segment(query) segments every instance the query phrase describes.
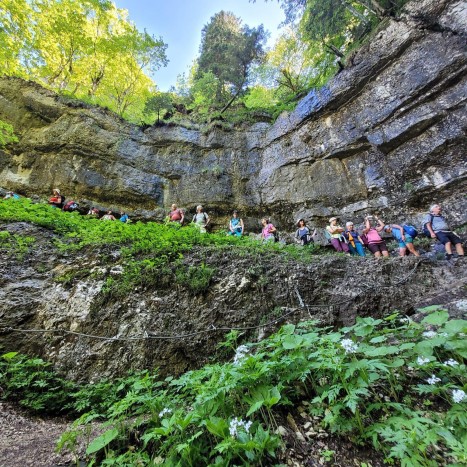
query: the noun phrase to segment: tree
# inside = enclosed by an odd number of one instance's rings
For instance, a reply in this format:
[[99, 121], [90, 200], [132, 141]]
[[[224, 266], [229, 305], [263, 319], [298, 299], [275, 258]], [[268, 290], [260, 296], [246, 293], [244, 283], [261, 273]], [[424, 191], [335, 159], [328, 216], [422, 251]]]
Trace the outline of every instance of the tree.
[[156, 113], [157, 115], [157, 122], [159, 125], [160, 119], [160, 113], [165, 110], [166, 111], [170, 111], [173, 107], [172, 100], [172, 96], [170, 93], [162, 92], [157, 92], [147, 100], [145, 106], [144, 111], [145, 115], [148, 115]]
[[202, 38], [198, 63], [198, 71], [196, 79], [200, 79], [205, 74], [210, 72], [217, 78], [216, 102], [223, 106], [221, 113], [227, 109], [246, 87], [248, 83], [249, 72], [252, 64], [259, 61], [263, 55], [263, 47], [266, 37], [264, 29], [262, 25], [257, 28], [250, 28], [241, 24], [241, 20], [232, 13], [221, 11], [212, 17], [210, 22], [202, 29]]

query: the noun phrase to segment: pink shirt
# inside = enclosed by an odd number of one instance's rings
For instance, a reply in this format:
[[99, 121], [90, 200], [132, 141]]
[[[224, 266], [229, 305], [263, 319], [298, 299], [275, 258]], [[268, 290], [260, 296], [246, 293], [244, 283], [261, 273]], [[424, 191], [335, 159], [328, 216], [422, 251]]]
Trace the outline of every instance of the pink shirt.
[[367, 234], [368, 242], [371, 243], [378, 243], [382, 242], [382, 239], [379, 234], [375, 228], [371, 228], [368, 232]]
[[266, 239], [273, 235], [273, 234], [270, 229], [275, 226], [269, 223], [262, 229], [262, 238]]

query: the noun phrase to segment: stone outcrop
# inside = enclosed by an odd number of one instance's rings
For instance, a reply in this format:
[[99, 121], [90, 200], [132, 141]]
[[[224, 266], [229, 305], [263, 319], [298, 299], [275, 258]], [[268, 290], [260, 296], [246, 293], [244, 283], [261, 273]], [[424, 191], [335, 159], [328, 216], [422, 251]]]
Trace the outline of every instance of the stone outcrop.
[[[397, 308], [402, 314], [412, 315], [417, 308], [433, 304], [443, 304], [453, 317], [465, 317], [467, 309], [464, 290], [467, 282], [465, 263], [461, 258], [450, 263], [426, 258], [392, 258], [384, 261], [370, 258], [350, 258], [338, 255], [323, 255], [308, 264], [284, 260], [278, 255], [253, 254], [241, 258], [233, 252], [200, 249], [185, 255], [184, 262], [189, 266], [205, 262], [216, 271], [208, 291], [194, 294], [190, 289], [175, 282], [168, 284], [159, 283], [147, 288], [137, 287], [123, 297], [103, 301], [102, 286], [108, 277], [116, 278], [123, 271], [118, 251], [103, 247], [93, 251], [61, 252], [54, 247], [55, 234], [45, 229], [23, 223], [10, 223], [1, 227], [12, 234], [35, 237], [34, 249], [21, 258], [0, 251], [0, 352], [15, 351], [43, 357], [69, 378], [90, 381], [106, 376], [122, 375], [129, 370], [159, 368], [162, 374], [178, 374], [206, 363], [214, 357], [217, 345], [231, 328], [240, 328], [242, 337], [254, 340], [274, 331], [282, 324], [310, 319], [318, 320], [321, 325], [352, 325], [357, 316], [383, 317]], [[230, 358], [232, 354], [226, 353], [221, 358]]]
[[24, 193], [46, 195], [57, 185], [69, 196], [92, 204], [152, 211], [157, 207], [168, 207], [172, 202], [190, 208], [201, 202], [217, 219], [235, 207], [241, 209], [246, 219], [268, 214], [283, 228], [302, 216], [319, 224], [332, 214], [357, 218], [368, 212], [378, 211], [394, 221], [408, 218], [415, 222], [431, 202], [444, 202], [458, 225], [467, 222], [465, 196], [467, 175], [466, 146], [467, 117], [465, 108], [467, 81], [466, 32], [467, 2], [463, 0], [423, 0], [408, 4], [405, 14], [398, 20], [391, 20], [358, 51], [347, 68], [322, 89], [310, 92], [292, 113], [283, 115], [272, 125], [260, 123], [238, 130], [226, 131], [216, 128], [206, 131], [175, 126], [153, 127], [144, 130], [119, 119], [112, 113], [57, 96], [35, 84], [16, 79], [0, 79], [0, 118], [13, 124], [21, 140], [0, 154], [1, 185]]

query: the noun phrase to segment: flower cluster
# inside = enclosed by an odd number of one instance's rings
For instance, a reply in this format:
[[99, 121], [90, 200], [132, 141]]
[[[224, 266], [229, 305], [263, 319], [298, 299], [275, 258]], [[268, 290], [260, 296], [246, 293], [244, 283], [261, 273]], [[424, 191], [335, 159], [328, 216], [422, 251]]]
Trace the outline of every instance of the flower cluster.
[[437, 377], [433, 374], [431, 377], [426, 380], [429, 383], [427, 384], [433, 385], [441, 381], [441, 379]]
[[456, 403], [459, 403], [463, 401], [467, 397], [466, 393], [462, 390], [458, 389], [454, 390], [452, 392], [453, 401]]
[[229, 428], [230, 435], [235, 438], [238, 434], [239, 429], [242, 429], [248, 433], [252, 423], [251, 421], [244, 421], [241, 419], [237, 418], [233, 418], [230, 423]]
[[429, 363], [430, 359], [425, 357], [418, 357], [417, 360], [417, 364], [421, 366], [425, 364], [425, 363]]
[[168, 408], [164, 408], [159, 414], [160, 419], [161, 418], [166, 414], [168, 414], [172, 412], [172, 410]]
[[248, 347], [245, 345], [240, 345], [236, 350], [233, 363], [236, 365], [240, 364], [240, 363], [248, 353]]
[[433, 338], [438, 334], [434, 331], [425, 331], [427, 332], [423, 332], [423, 336], [427, 338]]
[[460, 364], [455, 360], [451, 358], [450, 359], [444, 362], [443, 365], [448, 366], [454, 367]]
[[344, 339], [341, 341], [341, 345], [344, 349], [346, 354], [349, 353], [354, 353], [357, 351], [358, 347], [351, 339]]

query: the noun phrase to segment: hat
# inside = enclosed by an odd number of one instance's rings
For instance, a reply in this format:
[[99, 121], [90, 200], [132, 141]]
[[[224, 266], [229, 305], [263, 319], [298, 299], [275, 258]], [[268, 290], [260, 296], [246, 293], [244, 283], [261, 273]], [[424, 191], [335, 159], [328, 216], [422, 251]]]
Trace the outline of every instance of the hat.
[[52, 190], [54, 191], [52, 192], [58, 192], [56, 193], [60, 194], [60, 190], [56, 188]]
[[385, 231], [392, 228], [390, 225], [385, 225], [383, 230], [385, 230]]
[[300, 222], [303, 221], [305, 224], [305, 220], [303, 218], [299, 218], [296, 223], [298, 226]]
[[337, 220], [337, 217], [332, 217], [329, 219], [329, 223], [330, 223], [335, 220]]
[[354, 223], [350, 221], [346, 223], [346, 227], [353, 226], [354, 224]]

